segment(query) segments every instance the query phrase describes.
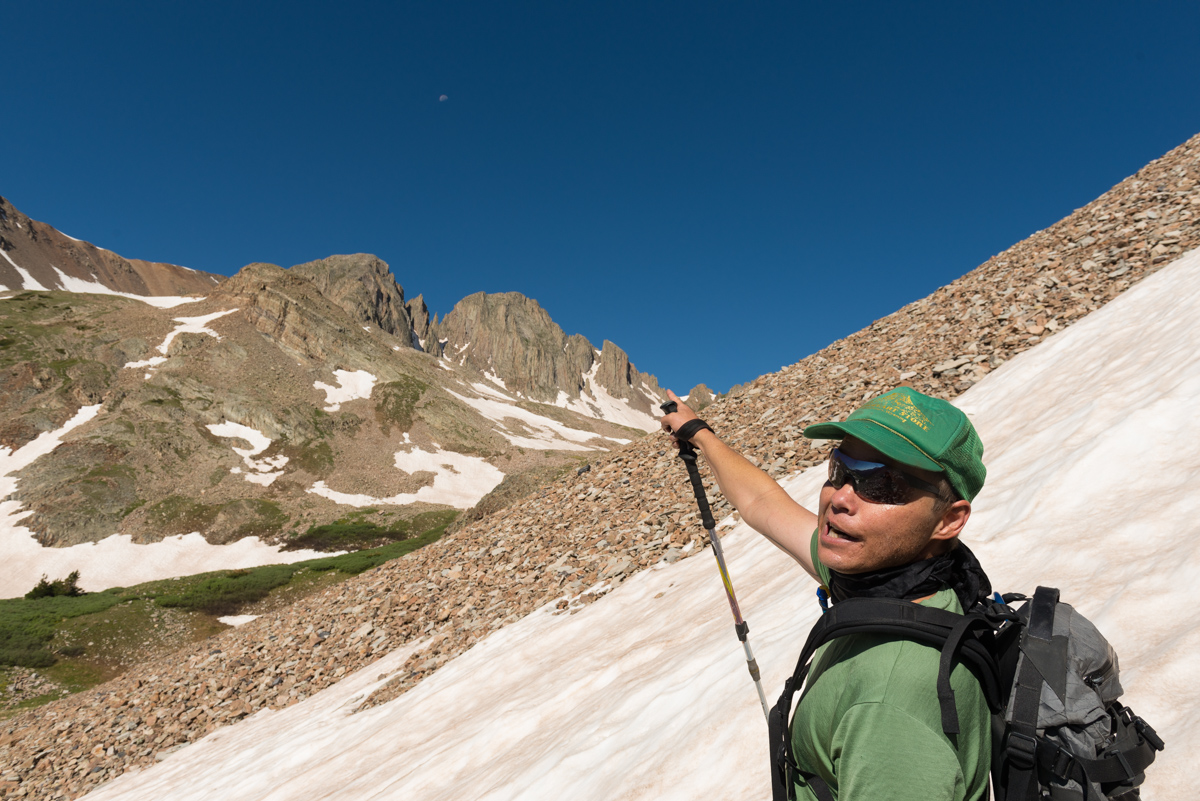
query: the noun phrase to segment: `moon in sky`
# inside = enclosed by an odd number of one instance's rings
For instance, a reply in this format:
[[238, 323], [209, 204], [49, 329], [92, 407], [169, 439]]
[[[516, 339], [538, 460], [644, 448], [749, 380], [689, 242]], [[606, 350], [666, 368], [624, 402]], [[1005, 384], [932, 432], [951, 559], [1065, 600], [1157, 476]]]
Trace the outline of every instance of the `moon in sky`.
[[448, 100], [448, 96], [444, 94], [443, 94], [439, 96], [439, 102], [444, 102]]

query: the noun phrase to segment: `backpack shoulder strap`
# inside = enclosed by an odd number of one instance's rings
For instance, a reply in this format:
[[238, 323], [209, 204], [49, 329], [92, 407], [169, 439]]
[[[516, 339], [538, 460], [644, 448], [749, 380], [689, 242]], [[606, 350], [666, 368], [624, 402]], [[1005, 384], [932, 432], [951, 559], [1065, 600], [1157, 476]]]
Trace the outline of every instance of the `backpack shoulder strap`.
[[1029, 618], [1021, 638], [1020, 647], [1024, 656], [1012, 688], [1012, 711], [1004, 748], [1006, 775], [1002, 785], [1005, 789], [1004, 801], [1024, 801], [1038, 798], [1038, 783], [1036, 777], [1038, 743], [1037, 738], [1037, 721], [1041, 695], [1042, 675], [1033, 659], [1029, 658], [1031, 650], [1040, 654], [1040, 661], [1055, 661], [1051, 652], [1054, 616], [1059, 597], [1058, 589], [1038, 586], [1030, 605]]

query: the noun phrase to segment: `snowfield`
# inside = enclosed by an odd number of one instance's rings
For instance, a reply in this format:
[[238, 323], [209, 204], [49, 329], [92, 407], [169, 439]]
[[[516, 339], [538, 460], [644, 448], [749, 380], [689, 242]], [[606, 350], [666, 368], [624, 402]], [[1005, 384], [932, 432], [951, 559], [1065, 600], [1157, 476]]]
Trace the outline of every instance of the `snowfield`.
[[[59, 548], [44, 548], [21, 522], [32, 510], [20, 511], [21, 502], [5, 499], [0, 504], [0, 559], [6, 567], [0, 574], [0, 598], [19, 597], [32, 588], [43, 574], [52, 579], [63, 578], [75, 569], [81, 572], [80, 586], [89, 591], [98, 591], [116, 586], [127, 586], [147, 581], [214, 570], [242, 568], [320, 558], [331, 554], [307, 550], [283, 552], [252, 537], [226, 545], [210, 545], [198, 532], [172, 537], [150, 544], [133, 544], [131, 536], [115, 534], [98, 542]], [[95, 418], [101, 411], [101, 405], [85, 406], [59, 430], [44, 433], [15, 452], [0, 447], [0, 497], [6, 498], [16, 490], [18, 480], [13, 475], [56, 447], [67, 433]]]
[[[554, 405], [585, 415], [649, 432], [658, 432], [660, 428], [657, 418], [632, 408], [627, 399], [618, 399], [595, 381], [600, 365], [598, 351], [592, 369], [582, 375], [586, 388], [580, 398], [573, 399], [560, 390]], [[647, 395], [653, 397], [644, 383]]]
[[[179, 751], [148, 771], [123, 775], [88, 799], [454, 799], [559, 799], [761, 799], [769, 796], [765, 725], [711, 557], [701, 556], [643, 572], [577, 614], [553, 614], [553, 603], [496, 633], [388, 705], [350, 715], [357, 702], [403, 662], [414, 645], [398, 650], [320, 694], [281, 712], [264, 712]], [[990, 475], [964, 537], [980, 558], [998, 590], [1031, 592], [1039, 583], [1053, 586], [1101, 627], [1120, 654], [1126, 702], [1151, 723], [1167, 741], [1142, 792], [1147, 801], [1194, 798], [1194, 755], [1200, 747], [1196, 686], [1200, 686], [1200, 607], [1190, 601], [1200, 559], [1200, 416], [1200, 258], [1193, 251], [1082, 321], [995, 371], [958, 399], [982, 433]], [[729, 566], [770, 696], [776, 696], [818, 611], [812, 582], [789, 558], [741, 524], [724, 537]], [[811, 506], [825, 477], [821, 465], [785, 481], [792, 495]]]
[[340, 386], [335, 387], [321, 382], [314, 382], [314, 388], [324, 391], [326, 395], [326, 405], [323, 409], [327, 412], [339, 411], [341, 403], [356, 399], [369, 399], [377, 379], [374, 375], [364, 370], [350, 371], [338, 369], [333, 372]]
[[[171, 296], [146, 296], [116, 291], [97, 281], [88, 281], [67, 275], [56, 267], [51, 265], [59, 280], [62, 291], [91, 294], [106, 294], [135, 299], [160, 308], [170, 308], [186, 303], [196, 302], [205, 299], [201, 297]], [[23, 281], [20, 287], [6, 287], [10, 290], [55, 291], [42, 285], [27, 270], [16, 263], [8, 252], [0, 248], [0, 253], [18, 273]]]
[[174, 338], [183, 333], [191, 333], [206, 334], [220, 340], [220, 334], [207, 326], [210, 322], [238, 310], [234, 308], [228, 310], [211, 313], [207, 315], [192, 317], [179, 317], [172, 320], [180, 324], [174, 329], [168, 333], [164, 340], [156, 349], [161, 355], [142, 360], [126, 363], [123, 368], [149, 368], [144, 377], [149, 380], [155, 368], [167, 361], [167, 354], [170, 345]]
[[208, 430], [216, 436], [221, 437], [243, 439], [252, 446], [248, 449], [234, 447], [233, 451], [241, 457], [251, 472], [245, 473], [238, 467], [231, 468], [231, 472], [242, 474], [247, 481], [268, 487], [274, 480], [283, 475], [283, 468], [289, 460], [286, 456], [280, 455], [258, 459], [253, 458], [267, 449], [273, 441], [257, 430], [244, 425], [226, 421], [219, 424], [211, 424], [207, 426]]
[[420, 488], [414, 493], [402, 493], [389, 498], [375, 498], [367, 495], [338, 492], [327, 487], [324, 481], [317, 481], [308, 491], [340, 504], [362, 507], [380, 505], [404, 505], [421, 501], [452, 506], [461, 509], [469, 509], [503, 480], [505, 474], [481, 458], [442, 450], [428, 451], [415, 447], [410, 451], [397, 451], [394, 457], [396, 468], [406, 473], [431, 472], [435, 474], [432, 484]]

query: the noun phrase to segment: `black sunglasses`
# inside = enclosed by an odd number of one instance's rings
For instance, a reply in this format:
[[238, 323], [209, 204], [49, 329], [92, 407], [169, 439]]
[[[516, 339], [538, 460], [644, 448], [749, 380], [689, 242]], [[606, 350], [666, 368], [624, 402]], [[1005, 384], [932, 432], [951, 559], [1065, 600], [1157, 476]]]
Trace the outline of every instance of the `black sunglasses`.
[[923, 490], [939, 497], [944, 496], [941, 488], [894, 467], [882, 463], [853, 459], [835, 448], [829, 458], [828, 480], [835, 489], [841, 488], [848, 481], [852, 483], [855, 493], [863, 500], [871, 503], [897, 505], [908, 503], [911, 499], [911, 489]]

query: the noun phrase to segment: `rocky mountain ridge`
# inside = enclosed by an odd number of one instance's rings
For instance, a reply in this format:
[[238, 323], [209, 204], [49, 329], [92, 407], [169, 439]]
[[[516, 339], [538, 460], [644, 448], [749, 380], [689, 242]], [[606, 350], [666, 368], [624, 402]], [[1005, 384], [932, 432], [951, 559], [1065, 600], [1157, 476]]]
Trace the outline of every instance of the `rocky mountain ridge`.
[[430, 318], [422, 297], [413, 308], [414, 338], [423, 349], [461, 365], [469, 365], [519, 395], [535, 401], [567, 407], [576, 401], [596, 407], [593, 411], [602, 416], [603, 393], [627, 403], [634, 410], [649, 415], [665, 395], [654, 376], [639, 372], [622, 349], [606, 339], [598, 351], [583, 335], [566, 335], [537, 301], [515, 292], [490, 294], [479, 292], [462, 299], [443, 319]]
[[124, 258], [113, 252], [73, 238], [44, 223], [30, 219], [0, 196], [0, 286], [10, 289], [57, 290], [90, 292], [109, 291], [149, 296], [172, 296], [208, 292], [220, 283], [224, 277], [175, 265]]
[[[637, 371], [623, 350], [606, 340], [598, 351], [582, 335], [567, 336], [536, 301], [514, 292], [493, 294], [477, 293], [462, 300], [440, 320], [429, 312], [420, 294], [410, 304], [387, 264], [371, 254], [335, 255], [289, 268], [351, 317], [403, 340], [403, 347], [411, 347], [471, 367], [523, 398], [562, 407], [623, 424], [646, 419], [663, 395], [654, 376]], [[29, 218], [0, 197], [0, 286], [15, 290], [121, 293], [140, 296], [210, 294], [225, 278], [174, 265], [125, 259], [110, 251], [70, 237], [43, 223]], [[637, 412], [627, 417], [607, 402], [611, 396]], [[250, 264], [251, 272], [262, 269]]]
[[[502, 381], [414, 347], [405, 296], [385, 263], [367, 254], [333, 257], [288, 269], [255, 263], [185, 305], [164, 309], [112, 294], [23, 291], [0, 303], [0, 443], [15, 452], [43, 433], [58, 430], [84, 406], [100, 406], [98, 417], [68, 434], [62, 445], [19, 472], [15, 498], [33, 513], [22, 522], [44, 546], [72, 546], [124, 533], [140, 544], [197, 531], [215, 545], [251, 536], [281, 544], [365, 506], [377, 509], [359, 522], [383, 528], [438, 507], [467, 508], [494, 488], [489, 509], [532, 489], [530, 477], [577, 465], [578, 455], [628, 442], [654, 423], [647, 413], [633, 420], [581, 406], [541, 404], [505, 390]], [[488, 340], [519, 351], [521, 330], [489, 332]], [[562, 332], [546, 316], [543, 330]], [[621, 402], [615, 411], [633, 413]]]
[[[9, 767], [0, 777], [0, 790], [33, 798], [73, 797], [132, 767], [151, 765], [158, 756], [261, 708], [293, 704], [405, 642], [426, 642], [372, 704], [401, 692], [487, 634], [549, 602], [565, 615], [644, 566], [697, 554], [704, 544], [682, 469], [663, 439], [646, 438], [592, 460], [590, 471], [566, 475], [534, 495], [405, 558], [390, 562], [331, 591], [217, 637], [89, 692], [32, 710], [0, 726], [0, 756]], [[1004, 251], [951, 284], [782, 371], [759, 378], [706, 408], [706, 417], [719, 433], [774, 475], [801, 469], [822, 459], [822, 451], [799, 435], [807, 421], [841, 418], [864, 399], [902, 384], [951, 399], [1003, 362], [1106, 303], [1140, 279], [1200, 244], [1200, 137], [1195, 137], [1061, 221]], [[726, 501], [714, 496], [717, 516], [731, 512]]]

